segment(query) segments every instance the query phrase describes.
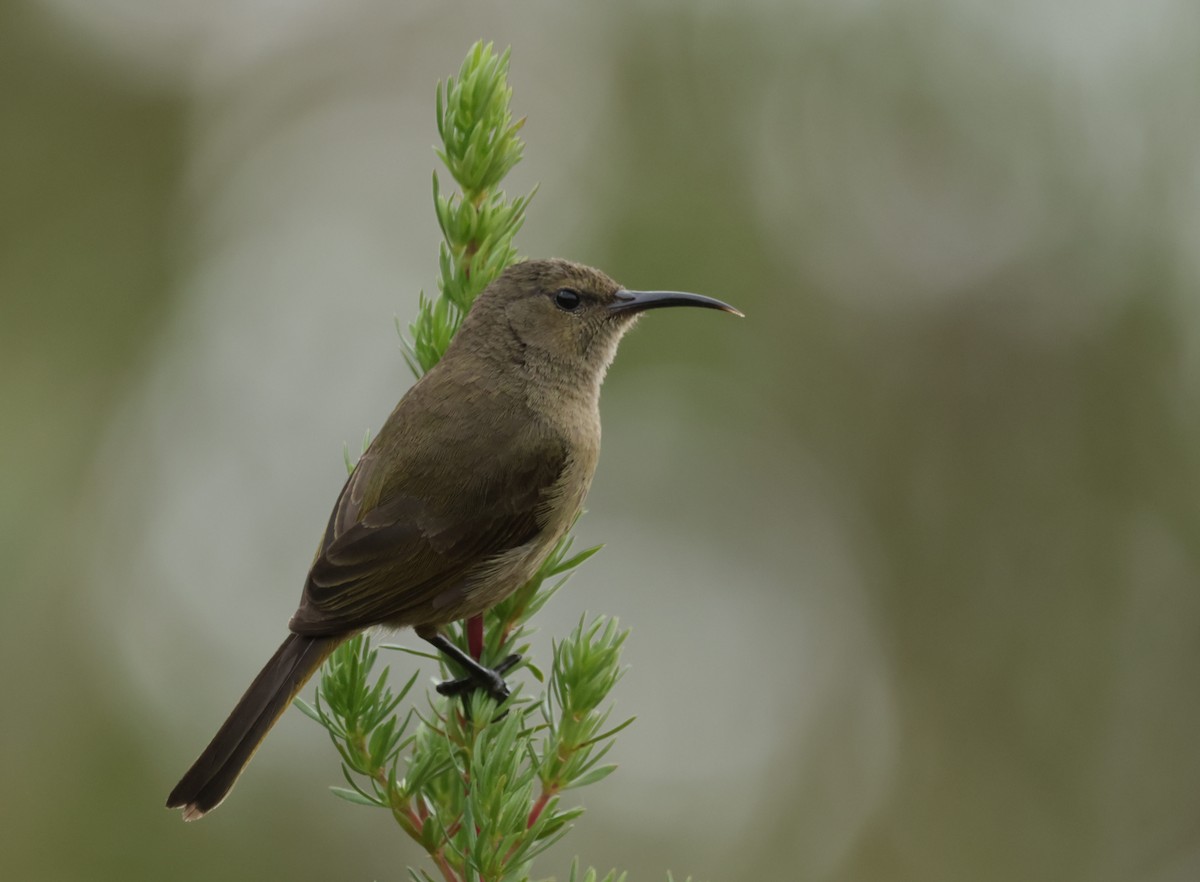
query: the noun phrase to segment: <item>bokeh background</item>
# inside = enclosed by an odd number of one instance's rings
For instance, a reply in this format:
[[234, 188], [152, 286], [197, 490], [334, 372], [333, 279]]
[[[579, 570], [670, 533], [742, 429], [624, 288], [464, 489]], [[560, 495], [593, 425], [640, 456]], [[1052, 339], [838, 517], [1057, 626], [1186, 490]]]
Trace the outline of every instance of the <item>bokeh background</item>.
[[856, 882], [1197, 880], [1200, 865], [1200, 7], [1191, 0], [950, 0], [555, 4], [372, 0], [157, 0], [7, 0], [0, 9], [0, 544], [5, 578], [0, 593], [0, 876], [7, 880], [399, 880], [417, 856], [384, 815], [332, 799], [338, 764], [323, 732], [296, 712], [285, 718], [223, 810], [187, 826], [161, 802], [280, 638], [343, 473], [342, 448], [378, 425], [410, 381], [394, 331], [435, 277], [433, 90], [479, 36], [513, 47], [511, 79], [529, 147], [509, 191], [541, 186], [517, 243], [524, 254], [583, 259], [635, 287], [696, 289], [742, 306], [742, 323], [712, 313], [652, 314], [626, 342], [605, 388], [605, 451], [579, 537], [608, 544], [543, 615], [544, 634], [563, 633], [584, 611], [612, 613], [633, 628], [616, 713], [639, 716], [615, 749], [621, 772], [582, 794], [590, 812], [539, 871], [562, 878], [571, 855], [645, 879], [787, 879]]

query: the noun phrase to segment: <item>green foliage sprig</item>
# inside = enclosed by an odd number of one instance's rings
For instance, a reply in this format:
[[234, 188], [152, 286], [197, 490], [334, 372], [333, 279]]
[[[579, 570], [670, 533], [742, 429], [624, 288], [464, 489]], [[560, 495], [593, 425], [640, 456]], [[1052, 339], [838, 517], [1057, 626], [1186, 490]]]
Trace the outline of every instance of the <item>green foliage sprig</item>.
[[[627, 635], [612, 618], [583, 619], [567, 638], [555, 642], [549, 677], [528, 660], [531, 618], [598, 547], [574, 553], [568, 536], [551, 552], [532, 579], [473, 624], [457, 623], [445, 635], [490, 667], [515, 652], [544, 690], [529, 697], [520, 682], [502, 708], [482, 692], [452, 700], [428, 691], [420, 708], [407, 705], [419, 674], [414, 674], [397, 692], [390, 684], [387, 667], [376, 674], [379, 647], [437, 661], [442, 679], [462, 675], [438, 655], [395, 646], [374, 647], [366, 634], [348, 641], [326, 662], [313, 704], [296, 703], [327, 730], [340, 756], [345, 785], [332, 791], [352, 803], [387, 809], [401, 829], [427, 852], [443, 882], [527, 882], [534, 858], [563, 836], [583, 808], [561, 805], [563, 792], [602, 781], [616, 767], [603, 762], [625, 722], [609, 727], [608, 695], [621, 676], [620, 652]], [[444, 196], [436, 172], [433, 179], [435, 209], [441, 230], [439, 296], [422, 298], [404, 352], [418, 377], [438, 362], [477, 295], [517, 257], [513, 242], [532, 194], [508, 202], [498, 184], [522, 156], [521, 121], [512, 122], [507, 81], [509, 52], [497, 56], [490, 44], [476, 43], [469, 52], [458, 76], [437, 89], [438, 153], [462, 191]], [[597, 882], [597, 873], [571, 866], [569, 882]], [[411, 878], [431, 882], [429, 871], [409, 869]], [[614, 870], [601, 882], [622, 882]]]
[[436, 170], [432, 176], [435, 213], [444, 238], [439, 248], [439, 297], [431, 299], [421, 293], [417, 317], [409, 327], [412, 340], [405, 348], [410, 367], [418, 376], [430, 369], [441, 357], [477, 295], [508, 266], [517, 261], [513, 240], [523, 223], [525, 210], [534, 193], [508, 201], [498, 185], [523, 156], [524, 144], [518, 134], [525, 120], [513, 121], [509, 105], [513, 93], [507, 82], [510, 50], [496, 57], [491, 44], [475, 43], [464, 61], [457, 80], [450, 76], [444, 88], [439, 82], [436, 95], [437, 128], [443, 145], [436, 150], [462, 192], [443, 195]]

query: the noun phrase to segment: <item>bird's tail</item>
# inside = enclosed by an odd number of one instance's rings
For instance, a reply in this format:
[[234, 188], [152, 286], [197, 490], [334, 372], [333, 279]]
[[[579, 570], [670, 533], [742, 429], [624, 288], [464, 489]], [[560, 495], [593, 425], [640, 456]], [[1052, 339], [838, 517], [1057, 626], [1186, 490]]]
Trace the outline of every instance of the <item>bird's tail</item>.
[[184, 821], [198, 819], [221, 803], [226, 797], [259, 745], [295, 696], [320, 665], [345, 638], [341, 636], [318, 637], [290, 634], [255, 679], [210, 743], [169, 795], [166, 805], [170, 808], [182, 808]]

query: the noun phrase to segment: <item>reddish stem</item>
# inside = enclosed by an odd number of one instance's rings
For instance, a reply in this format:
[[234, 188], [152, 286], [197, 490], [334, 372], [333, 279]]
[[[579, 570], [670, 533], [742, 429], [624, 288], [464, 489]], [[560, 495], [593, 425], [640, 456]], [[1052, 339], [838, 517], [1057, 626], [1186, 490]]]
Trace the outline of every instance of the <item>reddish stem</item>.
[[469, 618], [466, 625], [469, 654], [477, 661], [481, 659], [484, 643], [484, 626], [482, 613]]
[[430, 855], [447, 882], [460, 882], [459, 878], [441, 851], [437, 850]]
[[553, 790], [543, 790], [543, 791], [533, 806], [530, 812], [527, 823], [527, 829], [532, 827], [536, 822], [552, 797], [555, 795]]

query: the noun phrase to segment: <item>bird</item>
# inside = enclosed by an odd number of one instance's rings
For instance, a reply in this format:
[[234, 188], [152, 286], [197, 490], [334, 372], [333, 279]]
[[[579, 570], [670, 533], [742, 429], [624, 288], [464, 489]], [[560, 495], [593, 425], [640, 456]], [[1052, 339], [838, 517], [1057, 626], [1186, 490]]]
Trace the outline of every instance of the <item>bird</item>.
[[599, 402], [601, 385], [622, 337], [646, 311], [666, 307], [704, 307], [742, 316], [736, 308], [713, 298], [686, 292], [628, 290], [598, 269], [560, 259], [535, 259], [509, 266], [478, 295], [441, 359], [404, 394], [350, 474], [333, 507], [284, 641], [259, 673], [206, 748], [173, 789], [165, 803], [190, 821], [206, 815], [225, 799], [264, 738], [306, 682], [340, 643], [372, 626], [408, 627], [468, 673], [464, 678], [437, 685], [447, 696], [481, 688], [501, 702], [510, 694], [502, 675], [520, 660], [512, 655], [493, 669], [481, 664], [442, 635], [444, 626], [484, 612], [527, 582], [567, 531], [581, 509], [598, 461], [601, 432]]

